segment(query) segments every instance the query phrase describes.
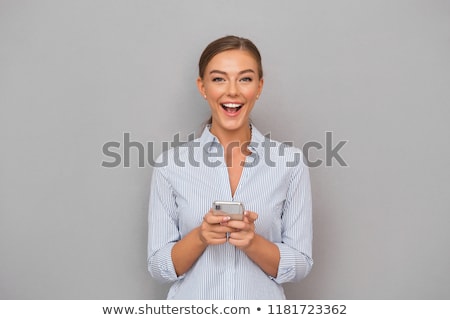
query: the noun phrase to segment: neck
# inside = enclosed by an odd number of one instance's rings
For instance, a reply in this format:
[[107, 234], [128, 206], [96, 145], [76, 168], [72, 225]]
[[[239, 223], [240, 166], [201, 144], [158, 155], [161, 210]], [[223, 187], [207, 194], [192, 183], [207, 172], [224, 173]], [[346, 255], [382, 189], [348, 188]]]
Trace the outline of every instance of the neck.
[[241, 127], [241, 128], [234, 130], [228, 130], [214, 126], [215, 125], [211, 123], [210, 132], [216, 136], [224, 148], [227, 148], [231, 144], [237, 144], [240, 146], [251, 141], [251, 125]]

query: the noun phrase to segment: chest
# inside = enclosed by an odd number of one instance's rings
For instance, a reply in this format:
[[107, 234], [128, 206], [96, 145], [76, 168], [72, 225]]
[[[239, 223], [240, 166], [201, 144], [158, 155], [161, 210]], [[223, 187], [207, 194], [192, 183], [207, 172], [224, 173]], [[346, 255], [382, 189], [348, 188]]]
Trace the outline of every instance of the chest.
[[234, 197], [234, 195], [239, 184], [239, 182], [241, 178], [243, 170], [243, 166], [234, 166], [232, 167], [228, 167], [227, 170], [228, 174], [228, 178], [230, 186], [231, 195]]

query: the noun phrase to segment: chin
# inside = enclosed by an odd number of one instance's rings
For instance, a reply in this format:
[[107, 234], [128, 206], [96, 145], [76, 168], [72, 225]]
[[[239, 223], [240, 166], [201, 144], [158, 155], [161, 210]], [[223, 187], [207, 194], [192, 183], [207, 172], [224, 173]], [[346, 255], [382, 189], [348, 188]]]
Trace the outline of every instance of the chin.
[[249, 120], [250, 119], [236, 119], [230, 120], [228, 119], [224, 121], [219, 122], [224, 129], [231, 131], [235, 131], [247, 126], [248, 126]]

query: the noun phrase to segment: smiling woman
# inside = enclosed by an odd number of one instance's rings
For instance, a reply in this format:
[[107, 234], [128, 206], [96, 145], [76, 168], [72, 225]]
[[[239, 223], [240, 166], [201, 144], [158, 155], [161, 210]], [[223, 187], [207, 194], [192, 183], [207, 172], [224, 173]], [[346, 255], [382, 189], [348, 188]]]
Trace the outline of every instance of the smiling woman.
[[236, 135], [242, 135], [249, 130], [248, 122], [250, 114], [256, 101], [261, 93], [263, 86], [263, 78], [259, 77], [258, 64], [253, 55], [247, 51], [240, 49], [234, 49], [219, 53], [210, 60], [203, 74], [197, 79], [197, 83], [199, 90], [208, 102], [211, 110], [211, 132], [224, 138], [231, 138]]
[[[206, 73], [198, 77], [197, 84], [200, 92], [208, 102], [212, 114], [211, 119], [210, 132], [217, 137], [226, 151], [231, 149], [225, 157], [228, 168], [231, 192], [234, 196], [243, 167], [240, 163], [244, 162], [249, 153], [244, 146], [251, 138], [251, 127], [249, 123], [249, 116], [263, 88], [263, 79], [259, 77], [258, 64], [253, 55], [246, 50], [238, 49], [230, 49], [216, 54], [208, 63], [204, 71]], [[238, 146], [234, 152], [230, 146]]]
[[[227, 36], [214, 41], [206, 47], [199, 62], [198, 90], [208, 103], [212, 116], [200, 138], [188, 143], [188, 148], [178, 147], [167, 151], [159, 157], [169, 159], [167, 166], [155, 168], [152, 179], [149, 210], [149, 231], [148, 264], [149, 271], [156, 279], [173, 283], [168, 294], [168, 299], [286, 299], [282, 283], [300, 281], [308, 275], [312, 267], [312, 217], [309, 172], [303, 161], [293, 161], [302, 152], [265, 137], [250, 123], [250, 115], [262, 91], [264, 83], [260, 52], [250, 40], [234, 36]], [[212, 208], [214, 200], [230, 202], [238, 202], [247, 209], [241, 219], [234, 219], [230, 213]], [[202, 160], [206, 157], [217, 159], [208, 165]], [[189, 160], [189, 166], [179, 166], [180, 161]]]

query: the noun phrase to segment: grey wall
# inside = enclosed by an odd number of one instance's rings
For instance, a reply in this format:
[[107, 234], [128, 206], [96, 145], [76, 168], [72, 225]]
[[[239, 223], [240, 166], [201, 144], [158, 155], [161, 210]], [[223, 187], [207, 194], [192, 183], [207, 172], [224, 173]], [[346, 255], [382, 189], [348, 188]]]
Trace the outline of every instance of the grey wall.
[[[197, 59], [205, 45], [219, 36], [235, 34], [251, 38], [261, 50], [265, 69], [265, 89], [252, 116], [259, 130], [279, 140], [290, 141], [300, 147], [313, 141], [324, 145], [326, 132], [332, 132], [333, 144], [348, 141], [338, 153], [349, 166], [343, 167], [336, 160], [311, 169], [314, 204], [314, 269], [301, 284], [286, 285], [289, 299], [450, 299], [450, 269], [449, 140], [450, 100], [450, 2], [442, 0], [312, 1], [206, 1], [117, 1], [1, 0], [0, 7], [0, 129], [1, 136], [0, 181], [0, 299], [163, 299], [168, 288], [151, 280], [146, 268], [147, 208], [151, 166], [139, 167], [137, 148], [132, 149], [130, 167], [104, 168], [101, 161], [113, 161], [102, 152], [103, 143], [114, 141], [122, 143], [117, 150], [123, 155], [124, 132], [139, 143], [153, 142], [155, 154], [161, 152], [162, 141], [170, 141], [177, 132], [184, 140], [208, 117], [208, 108], [195, 87]], [[324, 149], [309, 152], [310, 160], [326, 160]]]

